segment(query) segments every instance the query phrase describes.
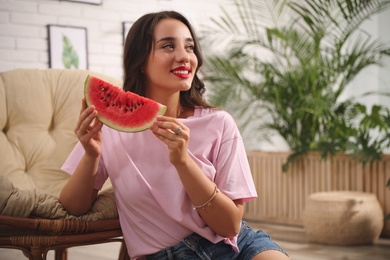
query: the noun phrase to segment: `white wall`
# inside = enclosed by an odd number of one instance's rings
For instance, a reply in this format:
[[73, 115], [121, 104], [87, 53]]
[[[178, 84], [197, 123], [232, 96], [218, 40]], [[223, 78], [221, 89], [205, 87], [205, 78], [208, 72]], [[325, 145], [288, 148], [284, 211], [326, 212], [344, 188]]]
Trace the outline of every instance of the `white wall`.
[[89, 69], [98, 72], [104, 73], [115, 77], [122, 78], [122, 49], [122, 21], [134, 21], [143, 14], [148, 12], [167, 9], [179, 11], [186, 16], [197, 30], [208, 21], [210, 16], [220, 13], [219, 4], [224, 1], [218, 0], [125, 0], [103, 0], [102, 5], [96, 5], [56, 0], [0, 0], [0, 72], [16, 68], [38, 68], [43, 69], [49, 66], [47, 34], [46, 24], [67, 25], [71, 26], [86, 27], [88, 36], [88, 49]]
[[[390, 10], [389, 10], [385, 13], [381, 14], [378, 18], [377, 22], [378, 26], [378, 34], [381, 40], [387, 43], [390, 43]], [[384, 91], [390, 91], [390, 59], [389, 57], [384, 65], [384, 67], [379, 70], [379, 90]], [[383, 104], [387, 104], [390, 108], [390, 100], [389, 98], [381, 97], [379, 101]]]
[[[369, 91], [375, 91], [390, 92], [390, 58], [386, 58], [382, 67], [375, 66], [371, 66], [367, 68], [358, 75], [348, 87], [346, 93], [347, 96], [358, 96]], [[390, 47], [390, 10], [389, 10], [371, 18], [361, 26], [362, 30], [371, 35], [373, 39], [379, 39], [382, 43], [386, 43]], [[372, 95], [359, 99], [364, 103], [369, 106], [376, 104], [384, 105], [390, 107], [390, 98], [383, 95]]]
[[[229, 4], [230, 0], [103, 0], [102, 5], [95, 5], [56, 0], [0, 0], [0, 71], [4, 71], [17, 68], [35, 68], [44, 69], [49, 67], [47, 30], [46, 25], [51, 24], [86, 27], [88, 34], [88, 50], [89, 70], [102, 73], [122, 79], [122, 21], [133, 21], [146, 12], [169, 9], [178, 11], [186, 16], [198, 31], [206, 24], [210, 23], [210, 17], [218, 17], [221, 11], [219, 6]], [[353, 82], [355, 86], [350, 94], [372, 90], [390, 91], [390, 60], [383, 69], [373, 68], [367, 71]], [[365, 25], [365, 29], [383, 41], [390, 42], [390, 9]], [[288, 150], [288, 146], [283, 141], [276, 137], [273, 144], [257, 142], [251, 139], [251, 134], [243, 136], [249, 149], [277, 150]], [[366, 103], [390, 104], [389, 99], [382, 97], [371, 99], [366, 99]], [[202, 46], [204, 50], [208, 46]]]

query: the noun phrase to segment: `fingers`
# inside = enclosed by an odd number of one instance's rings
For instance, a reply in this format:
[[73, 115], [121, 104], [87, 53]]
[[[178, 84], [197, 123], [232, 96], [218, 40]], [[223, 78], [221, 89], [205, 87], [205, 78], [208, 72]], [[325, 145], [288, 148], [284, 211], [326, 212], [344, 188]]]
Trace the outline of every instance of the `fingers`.
[[173, 118], [165, 117], [158, 117], [156, 122], [155, 122], [151, 128], [152, 131], [157, 135], [161, 137], [163, 137], [169, 140], [173, 141], [181, 139], [187, 140], [189, 136], [189, 129], [183, 124], [177, 120]]
[[[87, 126], [86, 125], [87, 129], [86, 131], [82, 130], [84, 129], [84, 125], [82, 125], [81, 130], [80, 128], [80, 133], [84, 133], [83, 136], [80, 137], [80, 141], [81, 140], [87, 141], [95, 137], [95, 135], [97, 135], [101, 129], [103, 125], [99, 120], [95, 119], [93, 119], [92, 123]], [[89, 121], [89, 119], [84, 122], [83, 123], [83, 124], [87, 122]]]
[[79, 118], [76, 127], [74, 131], [76, 135], [77, 135], [79, 139], [89, 139], [99, 132], [102, 126], [102, 125], [96, 118], [97, 114], [98, 114], [94, 106], [87, 107], [85, 100], [83, 98], [82, 103], [82, 105]]
[[83, 114], [87, 107], [86, 102], [84, 98], [82, 98], [82, 104], [81, 106], [79, 118], [77, 122], [76, 127], [74, 131], [77, 134], [78, 129], [80, 128], [81, 124], [83, 121], [82, 117], [83, 118], [85, 118], [85, 114], [83, 117]]
[[85, 98], [82, 98], [82, 106], [81, 107], [80, 114], [87, 108], [87, 104], [86, 103]]
[[188, 151], [188, 147], [190, 135], [190, 130], [185, 125], [175, 118], [161, 116], [160, 118], [159, 116], [150, 129], [157, 138], [167, 145], [169, 152], [169, 156], [170, 162], [174, 165], [179, 165], [186, 162], [189, 157]]

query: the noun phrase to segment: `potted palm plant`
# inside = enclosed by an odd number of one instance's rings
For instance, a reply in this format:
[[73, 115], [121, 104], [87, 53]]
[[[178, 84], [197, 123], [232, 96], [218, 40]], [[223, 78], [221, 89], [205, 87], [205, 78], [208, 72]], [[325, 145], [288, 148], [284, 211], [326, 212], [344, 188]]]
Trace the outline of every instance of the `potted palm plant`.
[[[223, 9], [223, 15], [213, 19], [214, 24], [203, 32], [203, 46], [218, 46], [222, 52], [205, 52], [204, 80], [208, 82], [210, 102], [229, 111], [235, 116], [244, 132], [253, 129], [262, 137], [269, 138], [267, 134], [275, 132], [285, 140], [291, 151], [283, 167], [284, 172], [293, 165], [292, 175], [282, 175], [276, 172], [268, 173], [274, 166], [263, 167], [255, 172], [262, 181], [261, 187], [266, 194], [264, 198], [273, 198], [273, 203], [289, 205], [274, 212], [260, 209], [273, 207], [265, 199], [248, 206], [247, 217], [266, 219], [273, 223], [292, 224], [301, 224], [298, 212], [303, 209], [307, 195], [315, 190], [340, 188], [346, 178], [340, 177], [342, 183], [338, 184], [334, 173], [327, 174], [338, 167], [325, 166], [327, 176], [314, 180], [312, 168], [299, 163], [299, 159], [306, 158], [308, 154], [319, 153], [322, 158], [334, 158], [338, 155], [347, 154], [361, 162], [363, 170], [358, 170], [346, 162], [359, 179], [359, 190], [363, 190], [369, 177], [368, 183], [383, 179], [376, 176], [387, 176], [388, 159], [379, 167], [374, 163], [381, 159], [384, 150], [390, 147], [390, 112], [388, 107], [378, 104], [369, 107], [360, 101], [359, 96], [345, 97], [346, 92], [354, 93], [352, 81], [367, 68], [373, 66], [381, 66], [390, 55], [390, 46], [375, 39], [367, 32], [361, 31], [361, 25], [371, 17], [390, 7], [390, 0], [234, 0], [232, 8]], [[386, 182], [376, 191], [380, 198], [382, 205], [388, 205], [384, 201], [386, 197]], [[361, 95], [390, 95], [373, 90]], [[317, 186], [326, 179], [326, 186]], [[379, 175], [373, 174], [374, 170], [379, 168]], [[386, 228], [390, 238], [390, 224]], [[365, 168], [369, 168], [368, 174], [364, 173]], [[306, 180], [305, 173], [310, 173]], [[270, 188], [266, 185], [275, 185]], [[386, 213], [389, 208], [385, 206]]]
[[[342, 152], [349, 154], [364, 163], [380, 159], [384, 149], [390, 147], [390, 115], [389, 108], [382, 105], [376, 105], [370, 108], [359, 101], [359, 97], [343, 98], [347, 88], [352, 88], [351, 81], [367, 67], [382, 64], [385, 58], [390, 56], [390, 46], [373, 39], [367, 32], [361, 32], [360, 25], [374, 15], [390, 7], [390, 1], [384, 0], [307, 0], [271, 1], [251, 0], [234, 0], [235, 11], [225, 10], [221, 17], [213, 19], [214, 27], [205, 29], [203, 41], [209, 41], [207, 45], [219, 44], [224, 46], [224, 52], [212, 55], [207, 53], [203, 78], [212, 85], [209, 96], [212, 103], [229, 110], [240, 119], [244, 132], [248, 122], [254, 123], [259, 133], [277, 132], [288, 144], [292, 152], [283, 166], [285, 171], [289, 163], [310, 152], [319, 152], [323, 158]], [[390, 94], [371, 91], [363, 95], [379, 94], [384, 95]]]

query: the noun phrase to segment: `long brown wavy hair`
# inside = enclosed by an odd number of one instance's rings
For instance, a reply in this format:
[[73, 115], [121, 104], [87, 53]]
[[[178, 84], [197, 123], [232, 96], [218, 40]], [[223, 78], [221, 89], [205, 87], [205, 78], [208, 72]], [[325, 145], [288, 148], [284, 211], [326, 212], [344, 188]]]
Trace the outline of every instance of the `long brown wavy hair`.
[[154, 33], [155, 28], [158, 22], [163, 19], [172, 18], [180, 21], [188, 27], [194, 41], [194, 52], [198, 61], [198, 66], [195, 71], [195, 75], [190, 89], [186, 91], [181, 91], [180, 96], [180, 102], [182, 106], [193, 107], [197, 106], [208, 107], [212, 107], [204, 100], [203, 95], [205, 91], [205, 87], [203, 81], [200, 80], [197, 73], [203, 63], [203, 59], [200, 47], [194, 31], [190, 23], [184, 16], [177, 12], [173, 11], [160, 11], [162, 12], [149, 13], [142, 16], [133, 24], [129, 31], [125, 42], [123, 59], [124, 69], [124, 83], [123, 88], [125, 91], [129, 91], [145, 97], [146, 76], [142, 71], [149, 55], [151, 52], [153, 47]]

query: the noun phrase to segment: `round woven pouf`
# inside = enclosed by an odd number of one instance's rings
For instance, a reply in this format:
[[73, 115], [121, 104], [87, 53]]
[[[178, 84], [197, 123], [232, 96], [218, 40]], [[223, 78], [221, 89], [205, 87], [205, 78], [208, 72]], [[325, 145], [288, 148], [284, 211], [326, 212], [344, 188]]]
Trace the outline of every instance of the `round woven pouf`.
[[303, 224], [307, 235], [310, 241], [326, 244], [339, 245], [354, 245], [371, 244], [378, 239], [384, 224], [384, 217], [382, 209], [377, 199], [375, 194], [370, 193], [347, 191], [332, 191], [326, 192], [312, 193], [307, 199], [305, 208], [302, 215]]

